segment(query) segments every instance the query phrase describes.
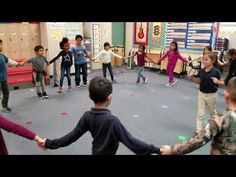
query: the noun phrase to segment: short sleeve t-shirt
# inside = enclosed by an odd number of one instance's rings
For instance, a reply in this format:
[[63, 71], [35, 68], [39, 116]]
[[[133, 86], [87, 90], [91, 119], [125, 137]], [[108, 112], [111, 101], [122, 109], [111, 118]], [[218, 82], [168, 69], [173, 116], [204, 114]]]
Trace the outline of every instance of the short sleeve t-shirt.
[[8, 59], [5, 55], [1, 54], [0, 55], [0, 81], [6, 81], [7, 79], [7, 67]]
[[144, 66], [145, 65], [145, 61], [146, 53], [144, 52], [141, 54], [138, 53], [140, 52], [136, 52], [137, 58], [138, 67], [139, 66]]
[[205, 69], [200, 69], [198, 76], [201, 80], [200, 85], [200, 91], [204, 93], [214, 93], [218, 90], [219, 86], [218, 84], [214, 84], [212, 79], [210, 78], [213, 77], [217, 77], [215, 78], [220, 79], [221, 77], [220, 71], [216, 68], [213, 67], [210, 71], [206, 72]]
[[38, 57], [40, 58], [36, 57], [34, 57], [32, 58], [27, 61], [28, 63], [32, 63], [33, 69], [39, 71], [43, 71], [45, 67], [46, 59], [45, 57]]
[[87, 50], [85, 46], [84, 45], [80, 45], [79, 47], [76, 45], [74, 45], [71, 49], [71, 51], [74, 55], [74, 60], [75, 64], [82, 64], [87, 63], [86, 59], [85, 54], [87, 54]]

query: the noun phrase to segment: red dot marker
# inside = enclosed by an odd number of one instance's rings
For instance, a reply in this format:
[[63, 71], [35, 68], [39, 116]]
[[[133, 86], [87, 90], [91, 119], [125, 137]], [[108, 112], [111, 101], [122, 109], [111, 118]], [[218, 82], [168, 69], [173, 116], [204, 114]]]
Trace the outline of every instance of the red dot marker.
[[30, 121], [26, 122], [27, 125], [31, 125], [32, 123], [32, 121]]
[[61, 115], [67, 115], [69, 113], [66, 112], [62, 112]]

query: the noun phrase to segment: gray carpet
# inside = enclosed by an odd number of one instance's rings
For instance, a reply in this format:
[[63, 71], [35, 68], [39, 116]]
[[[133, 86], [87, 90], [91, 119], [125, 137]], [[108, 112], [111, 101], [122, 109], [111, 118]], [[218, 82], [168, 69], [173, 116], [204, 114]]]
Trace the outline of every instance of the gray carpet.
[[[148, 84], [135, 85], [136, 78], [136, 74], [135, 70], [128, 70], [125, 68], [120, 68], [115, 70], [119, 75], [114, 78], [119, 82], [114, 85], [112, 103], [109, 108], [113, 114], [117, 116], [134, 137], [138, 138], [146, 142], [159, 146], [163, 144], [174, 144], [179, 142], [178, 136], [192, 137], [196, 123], [197, 105], [198, 85], [185, 79], [179, 79], [175, 86], [171, 88], [164, 87], [168, 80], [167, 76], [156, 71], [145, 71], [144, 74], [148, 76]], [[51, 97], [47, 100], [42, 100], [37, 97], [35, 92], [35, 88], [31, 88], [13, 91], [10, 94], [9, 106], [13, 109], [12, 113], [0, 113], [12, 120], [27, 127], [37, 133], [42, 137], [50, 138], [51, 139], [61, 137], [73, 129], [84, 112], [90, 109], [94, 105], [88, 96], [88, 89], [83, 87], [79, 88], [74, 87], [72, 92], [67, 92], [67, 80], [64, 81], [65, 88], [62, 94], [57, 94], [57, 88], [53, 88], [51, 85], [46, 87], [48, 94]], [[77, 141], [70, 146], [56, 150], [48, 150], [44, 152], [37, 147], [36, 143], [10, 133], [2, 131], [10, 154], [21, 154], [25, 155], [38, 154], [44, 155], [53, 154], [65, 154], [72, 155], [91, 154], [92, 140], [89, 131]], [[219, 112], [224, 112], [225, 108], [223, 94], [224, 88], [219, 88], [219, 99], [217, 107]], [[209, 154], [210, 148], [209, 144], [189, 154]], [[117, 154], [134, 154], [121, 143], [120, 144]], [[88, 75], [88, 80], [95, 76], [102, 75], [102, 71], [94, 71]], [[66, 115], [60, 115], [64, 112], [69, 113]], [[107, 78], [111, 79], [109, 73]], [[71, 78], [74, 84], [74, 77]], [[27, 125], [31, 120], [32, 124]]]

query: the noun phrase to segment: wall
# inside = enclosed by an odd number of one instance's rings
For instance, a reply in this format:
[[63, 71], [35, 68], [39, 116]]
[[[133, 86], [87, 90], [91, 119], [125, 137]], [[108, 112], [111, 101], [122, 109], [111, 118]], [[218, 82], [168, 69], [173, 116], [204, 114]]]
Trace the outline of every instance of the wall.
[[125, 45], [125, 22], [112, 22], [112, 45]]
[[236, 22], [220, 22], [219, 31], [218, 37], [222, 37], [230, 39], [229, 40], [229, 48], [236, 48]]
[[[126, 22], [126, 27], [125, 34], [126, 32], [125, 45], [125, 51], [127, 57], [129, 50], [133, 48], [133, 24], [135, 23], [131, 22]], [[181, 54], [185, 57], [187, 57], [189, 55], [193, 58], [197, 57], [202, 53], [200, 52], [191, 52], [181, 51]], [[157, 49], [151, 49], [151, 52], [155, 53], [159, 53], [161, 51]], [[138, 49], [134, 47], [135, 51], [136, 50]]]
[[[102, 50], [103, 50], [103, 45], [105, 42], [109, 42], [111, 45], [112, 39], [112, 23], [110, 22], [85, 22], [84, 24], [83, 22], [84, 30], [84, 36], [89, 37], [91, 37], [92, 41], [92, 51], [93, 57], [97, 54]], [[101, 69], [102, 67], [102, 63], [100, 59], [99, 62], [92, 62], [92, 69]], [[94, 30], [93, 32], [93, 25], [96, 25], [97, 23], [100, 27], [101, 28], [95, 31], [97, 31], [96, 33], [97, 39], [94, 38], [95, 32]], [[98, 41], [98, 44], [95, 45], [99, 45], [99, 49], [100, 50], [96, 49], [97, 51], [94, 50], [94, 39]]]
[[[49, 61], [55, 57], [59, 53], [61, 49], [60, 50], [59, 44], [63, 37], [67, 36], [72, 46], [73, 44], [75, 35], [79, 34], [83, 35], [83, 26], [82, 22], [71, 23], [57, 22], [43, 22], [41, 23], [40, 24], [41, 38], [41, 42], [45, 49], [48, 49], [48, 51], [44, 53], [47, 57], [48, 61]], [[50, 75], [53, 75], [53, 64], [51, 64], [50, 67]], [[58, 68], [59, 68], [60, 60], [58, 60], [55, 62]], [[74, 73], [74, 66], [72, 66], [71, 69], [71, 73]]]

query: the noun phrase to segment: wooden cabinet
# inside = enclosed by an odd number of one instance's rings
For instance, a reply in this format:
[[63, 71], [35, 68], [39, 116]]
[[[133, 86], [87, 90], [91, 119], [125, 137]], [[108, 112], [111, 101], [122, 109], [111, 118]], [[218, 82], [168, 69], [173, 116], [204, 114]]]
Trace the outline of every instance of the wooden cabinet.
[[9, 23], [11, 24], [4, 24], [2, 25], [6, 25], [6, 34], [7, 38], [5, 44], [6, 46], [7, 44], [7, 49], [8, 49], [7, 51], [8, 57], [13, 59], [18, 58], [19, 58], [20, 53], [19, 46], [19, 30], [18, 26], [19, 27], [17, 23], [11, 23], [13, 24]]
[[157, 61], [160, 59], [160, 54], [156, 53], [147, 53], [147, 56], [151, 59], [153, 60], [149, 60], [148, 58], [146, 59], [147, 61], [145, 65], [147, 67], [153, 68], [160, 69], [160, 67], [161, 66], [157, 65]]
[[[112, 55], [111, 58], [111, 65], [114, 66], [115, 64], [115, 56]], [[115, 50], [114, 45], [113, 47], [112, 45], [110, 50], [115, 53]]]
[[3, 41], [4, 45], [3, 53], [10, 58], [13, 59], [23, 58], [24, 59], [29, 58], [35, 55], [34, 50], [35, 46], [40, 44], [40, 25], [38, 24], [33, 24], [9, 23], [3, 23], [1, 24], [0, 25], [0, 39]]
[[[174, 70], [174, 73], [176, 73], [180, 74], [184, 72], [185, 71], [185, 67], [186, 65], [180, 60], [178, 60], [176, 64], [176, 66]], [[168, 58], [165, 58], [165, 59], [161, 61], [161, 65], [160, 69], [162, 70], [166, 70], [167, 65], [168, 61]]]
[[[122, 57], [124, 57], [124, 46], [117, 45], [116, 47], [115, 45], [115, 50], [114, 48], [115, 53]], [[124, 62], [123, 59], [121, 59], [117, 57], [116, 56], [114, 60], [116, 60], [114, 62], [116, 66], [122, 66]]]
[[40, 35], [40, 28], [39, 24], [30, 24], [29, 27], [29, 32], [30, 48], [30, 55], [33, 56], [35, 55], [34, 48], [36, 46], [41, 44]]
[[31, 48], [30, 43], [29, 26], [29, 24], [23, 24], [19, 25], [19, 43], [18, 41], [19, 47], [19, 54], [20, 52], [19, 58], [21, 58], [26, 59], [31, 57], [30, 54], [31, 56], [30, 46]]

